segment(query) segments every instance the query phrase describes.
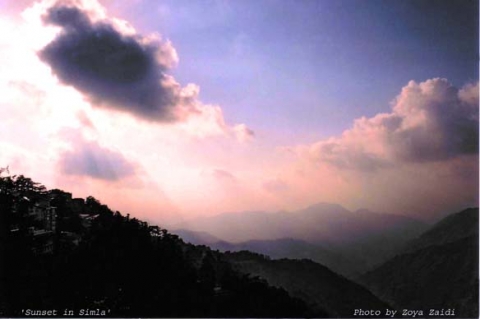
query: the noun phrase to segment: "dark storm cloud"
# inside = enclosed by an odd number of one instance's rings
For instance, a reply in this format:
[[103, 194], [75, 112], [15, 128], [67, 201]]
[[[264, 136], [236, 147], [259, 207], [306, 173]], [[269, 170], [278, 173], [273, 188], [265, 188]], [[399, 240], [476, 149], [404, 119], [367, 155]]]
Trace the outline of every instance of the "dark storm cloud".
[[135, 174], [135, 170], [133, 164], [127, 161], [121, 153], [104, 148], [103, 148], [94, 142], [87, 142], [83, 141], [77, 144], [75, 150], [64, 153], [60, 160], [60, 167], [62, 172], [68, 175], [83, 176], [110, 181], [116, 181]]
[[57, 4], [49, 9], [43, 18], [45, 23], [60, 26], [62, 30], [57, 37], [39, 52], [40, 58], [50, 66], [53, 72], [63, 83], [73, 86], [87, 96], [90, 101], [95, 105], [128, 112], [138, 117], [154, 121], [172, 121], [177, 120], [174, 110], [180, 99], [177, 93], [178, 87], [163, 73], [168, 67], [168, 63], [162, 63], [158, 56], [166, 53], [159, 43], [153, 43], [135, 35], [124, 35], [106, 21], [92, 22], [87, 13], [73, 6]]

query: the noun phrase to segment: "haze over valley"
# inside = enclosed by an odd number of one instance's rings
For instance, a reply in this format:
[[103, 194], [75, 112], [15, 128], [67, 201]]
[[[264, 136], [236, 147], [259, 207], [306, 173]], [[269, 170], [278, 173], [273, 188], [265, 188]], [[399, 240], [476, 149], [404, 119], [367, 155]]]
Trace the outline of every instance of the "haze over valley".
[[274, 257], [301, 257], [321, 261], [326, 264], [337, 264], [341, 269], [349, 268], [344, 274], [349, 275], [353, 272], [361, 272], [389, 258], [409, 240], [415, 238], [428, 227], [427, 223], [407, 217], [376, 213], [365, 210], [352, 212], [336, 204], [320, 203], [302, 210], [294, 212], [278, 212], [274, 213], [260, 212], [226, 213], [214, 217], [198, 219], [172, 226], [172, 232], [188, 237], [193, 244], [205, 244], [221, 250], [238, 250], [242, 249], [256, 251]]

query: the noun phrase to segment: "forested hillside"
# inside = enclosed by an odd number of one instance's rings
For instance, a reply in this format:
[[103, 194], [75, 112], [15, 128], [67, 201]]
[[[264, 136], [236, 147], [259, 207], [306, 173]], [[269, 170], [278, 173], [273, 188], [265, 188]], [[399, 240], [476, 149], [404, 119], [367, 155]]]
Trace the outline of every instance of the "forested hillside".
[[76, 315], [100, 313], [112, 317], [304, 317], [311, 316], [325, 317], [329, 315], [321, 310], [314, 312], [298, 299], [290, 297], [285, 290], [269, 286], [266, 281], [236, 272], [208, 248], [185, 244], [180, 238], [157, 226], [151, 226], [137, 219], [114, 212], [91, 196], [86, 201], [71, 198], [71, 194], [58, 190], [48, 191], [41, 185], [24, 176], [2, 177], [0, 187], [0, 210], [2, 233], [1, 259], [2, 263], [0, 317], [20, 317], [38, 310], [55, 310], [58, 317], [71, 310]]

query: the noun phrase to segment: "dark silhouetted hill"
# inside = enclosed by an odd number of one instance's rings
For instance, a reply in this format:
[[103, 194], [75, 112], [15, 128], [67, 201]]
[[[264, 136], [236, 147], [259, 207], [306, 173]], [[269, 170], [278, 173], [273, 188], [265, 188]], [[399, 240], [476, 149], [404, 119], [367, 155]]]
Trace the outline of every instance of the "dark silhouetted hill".
[[221, 239], [210, 234], [206, 232], [197, 231], [193, 231], [185, 229], [177, 229], [172, 232], [173, 233], [181, 237], [184, 242], [189, 243], [196, 245], [209, 245], [214, 243], [221, 242]]
[[220, 260], [219, 254], [206, 247], [185, 244], [178, 236], [171, 234], [166, 230], [112, 211], [93, 197], [82, 200], [72, 199], [71, 194], [58, 190], [48, 191], [41, 185], [23, 177], [0, 177], [1, 263], [0, 317], [19, 317], [32, 316], [26, 310], [57, 310], [56, 316], [62, 316], [64, 309], [74, 310], [73, 317], [83, 316], [81, 311], [96, 311], [106, 317], [327, 317], [327, 313], [319, 308], [313, 311], [302, 300], [292, 297], [283, 289], [270, 286], [266, 281], [234, 270], [229, 263]]
[[235, 244], [221, 241], [208, 244], [212, 249], [216, 249], [223, 252], [228, 251], [232, 252], [245, 250], [269, 256], [273, 259], [281, 259], [285, 258], [294, 259], [310, 259], [325, 266], [346, 277], [354, 276], [356, 268], [353, 261], [329, 249], [300, 240], [285, 238], [286, 239], [268, 240], [253, 240]]
[[327, 268], [310, 260], [292, 260], [288, 259], [272, 260], [264, 256], [246, 251], [232, 253], [228, 252], [224, 254], [224, 258], [232, 264], [235, 268], [241, 272], [250, 274], [264, 279], [269, 283], [274, 286], [283, 288], [293, 296], [297, 297], [305, 301], [313, 308], [325, 309], [332, 317], [353, 317], [354, 310], [359, 308], [366, 309], [380, 309], [383, 311], [390, 307], [380, 300], [365, 288], [333, 272]]
[[412, 252], [429, 246], [440, 245], [457, 241], [461, 239], [478, 235], [478, 229], [479, 219], [478, 212], [478, 208], [468, 208], [458, 213], [452, 214], [441, 220], [420, 236], [408, 242], [403, 248], [403, 252]]
[[462, 318], [478, 318], [478, 284], [478, 208], [472, 208], [446, 217], [420, 236], [412, 241], [404, 248], [403, 252], [361, 277], [360, 281], [379, 297], [397, 308], [422, 309], [428, 312], [428, 309], [455, 309], [455, 317]]

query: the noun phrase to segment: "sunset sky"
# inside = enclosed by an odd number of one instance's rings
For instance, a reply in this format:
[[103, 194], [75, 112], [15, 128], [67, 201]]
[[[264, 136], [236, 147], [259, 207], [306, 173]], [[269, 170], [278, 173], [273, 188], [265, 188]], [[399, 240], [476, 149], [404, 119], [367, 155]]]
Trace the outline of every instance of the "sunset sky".
[[428, 220], [478, 204], [478, 1], [451, 1], [233, 0], [134, 0], [34, 1], [0, 0], [0, 168], [9, 165], [11, 174], [24, 174], [48, 187], [71, 191], [76, 198], [92, 195], [116, 210], [153, 222], [171, 222], [224, 212], [294, 210], [319, 202], [338, 203], [351, 210], [364, 209], [412, 216]]

